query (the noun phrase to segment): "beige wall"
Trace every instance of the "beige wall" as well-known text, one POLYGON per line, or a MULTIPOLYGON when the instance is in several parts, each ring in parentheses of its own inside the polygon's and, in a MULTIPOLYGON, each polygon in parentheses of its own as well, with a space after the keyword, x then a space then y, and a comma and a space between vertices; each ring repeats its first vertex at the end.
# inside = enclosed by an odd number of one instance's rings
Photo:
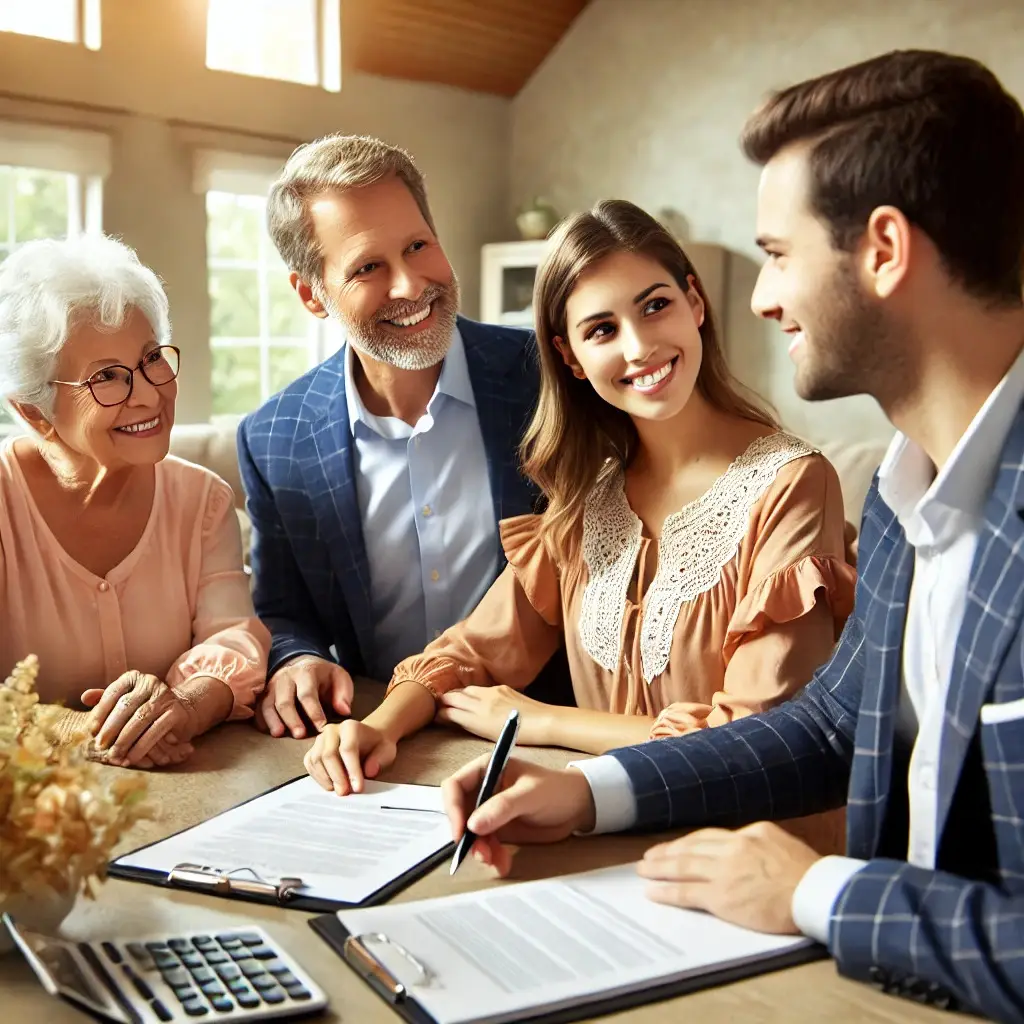
POLYGON ((204 67, 206 0, 103 0, 103 43, 100 51, 0 32, 0 117, 95 127, 109 132, 113 139, 113 171, 105 186, 104 227, 134 245, 167 284, 177 341, 184 353, 179 421, 205 421, 210 409, 204 199, 192 191, 191 148, 201 146, 285 157, 297 142, 335 131, 374 134, 411 150, 425 174, 439 231, 462 283, 465 312, 477 315, 481 244, 508 236, 509 101, 455 89, 354 74, 345 76, 340 95, 297 85, 209 71, 204 67))
POLYGON ((726 320, 731 361, 737 372, 774 402, 790 427, 816 439, 888 434, 889 427, 874 402, 860 398, 811 407, 793 393, 790 364, 778 331, 755 320, 747 307, 759 260, 753 241, 757 171, 742 158, 736 140, 745 117, 768 90, 892 48, 915 47, 947 49, 984 60, 1016 95, 1024 99, 1024 3, 1017 0, 779 0, 593 0, 513 104, 511 198, 514 205, 539 192, 552 200, 563 214, 610 196, 630 199, 654 212, 668 206, 686 216, 692 238, 720 243, 730 250, 726 320))

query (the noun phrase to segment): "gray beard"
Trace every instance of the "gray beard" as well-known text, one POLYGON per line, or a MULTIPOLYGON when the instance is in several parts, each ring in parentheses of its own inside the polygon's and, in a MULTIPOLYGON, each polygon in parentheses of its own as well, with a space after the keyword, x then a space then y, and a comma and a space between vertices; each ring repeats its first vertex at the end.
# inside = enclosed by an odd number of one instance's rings
POLYGON ((343 315, 327 294, 317 295, 318 299, 330 315, 345 326, 347 340, 356 349, 376 361, 404 370, 423 370, 435 366, 444 359, 451 345, 459 304, 459 285, 454 275, 450 286, 430 285, 417 303, 401 302, 381 308, 372 321, 356 322, 343 315), (422 308, 424 301, 433 303, 434 324, 406 341, 381 325, 382 321, 401 318, 410 315, 417 307, 422 308))

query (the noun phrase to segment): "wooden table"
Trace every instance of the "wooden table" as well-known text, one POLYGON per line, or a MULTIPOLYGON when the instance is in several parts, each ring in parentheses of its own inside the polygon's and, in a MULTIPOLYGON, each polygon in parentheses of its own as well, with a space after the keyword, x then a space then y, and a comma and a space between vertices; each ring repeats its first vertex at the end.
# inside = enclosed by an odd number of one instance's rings
MULTIPOLYGON (((307 926, 308 914, 120 881, 107 881, 95 902, 80 899, 61 931, 70 938, 88 939, 190 929, 211 930, 252 921, 262 926, 291 953, 326 991, 332 1005, 323 1020, 362 1024, 400 1020, 307 926)), ((963 1019, 889 996, 839 977, 831 961, 822 961, 613 1015, 603 1020, 653 1024, 691 1020, 707 1024, 749 1024, 933 1022, 963 1019)), ((258 734, 248 723, 224 726, 198 741, 195 755, 178 770, 152 772, 150 794, 160 813, 159 820, 141 823, 122 845, 121 853, 195 824, 270 787, 303 773, 302 758, 309 741, 277 740, 258 734)), ((516 856, 514 881, 544 878, 562 873, 635 861, 654 840, 647 837, 605 836, 573 839, 553 846, 523 847, 516 856)), ((458 767, 492 746, 462 734, 431 728, 403 743, 396 765, 382 777, 393 781, 437 784, 458 767)), ((5 1024, 71 1024, 87 1019, 72 1007, 47 997, 21 956, 16 953, 0 956, 0 1016, 5 1024)), ((493 879, 488 871, 470 858, 451 881, 446 864, 403 891, 396 899, 410 900, 505 883, 493 879)), ((518 754, 549 766, 562 767, 575 755, 557 749, 520 748, 518 754)), ((382 693, 375 684, 362 684, 356 711, 361 718, 382 693)))

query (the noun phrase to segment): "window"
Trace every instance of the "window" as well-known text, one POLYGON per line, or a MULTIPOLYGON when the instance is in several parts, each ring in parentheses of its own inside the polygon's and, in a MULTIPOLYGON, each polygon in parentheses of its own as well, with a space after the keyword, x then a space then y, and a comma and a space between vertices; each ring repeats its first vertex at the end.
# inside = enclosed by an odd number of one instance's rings
POLYGON ((12 0, 0 0, 0 30, 51 39, 68 43, 83 43, 90 49, 97 50, 100 46, 100 0, 12 0))
POLYGON ((266 78, 279 79, 339 92, 341 83, 341 47, 340 0, 208 0, 206 66, 212 69, 266 78))
MULTIPOLYGON (((102 181, 109 167, 109 138, 95 133, 51 128, 39 125, 0 122, 0 261, 21 244, 40 238, 63 238, 83 232, 101 230, 102 181)), ((0 434, 10 428, 13 421, 6 407, 0 402, 0 434)))

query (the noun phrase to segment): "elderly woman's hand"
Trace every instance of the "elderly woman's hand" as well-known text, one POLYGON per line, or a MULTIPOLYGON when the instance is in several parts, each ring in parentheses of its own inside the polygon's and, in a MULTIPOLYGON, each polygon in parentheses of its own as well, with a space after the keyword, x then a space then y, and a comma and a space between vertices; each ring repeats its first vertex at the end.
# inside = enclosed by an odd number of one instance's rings
POLYGON ((102 760, 124 766, 148 767, 179 762, 192 751, 188 742, 200 729, 196 709, 155 676, 131 670, 103 689, 91 689, 82 694, 83 703, 94 708, 89 716, 89 725, 102 760))

